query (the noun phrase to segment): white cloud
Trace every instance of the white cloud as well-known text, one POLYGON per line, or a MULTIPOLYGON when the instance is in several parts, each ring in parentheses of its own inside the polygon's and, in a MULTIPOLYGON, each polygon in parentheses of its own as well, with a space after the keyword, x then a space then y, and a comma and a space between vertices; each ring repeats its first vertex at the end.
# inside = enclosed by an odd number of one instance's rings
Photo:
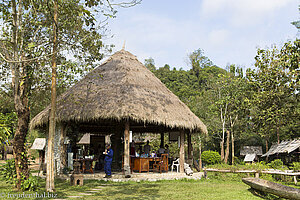
POLYGON ((201 6, 200 15, 205 18, 213 18, 220 17, 220 15, 224 15, 231 24, 239 26, 244 26, 255 25, 261 21, 263 24, 264 19, 269 17, 273 15, 277 11, 289 4, 292 0, 203 0, 201 6))
MULTIPOLYGON (((194 12, 187 10, 179 16, 176 9, 163 10, 159 12, 152 9, 144 10, 136 8, 135 10, 127 10, 110 23, 111 32, 115 34, 114 38, 106 43, 110 42, 116 45, 115 51, 121 50, 124 40, 126 40, 126 49, 136 55, 141 62, 146 58, 152 57, 155 61, 157 67, 161 67, 165 64, 178 68, 182 67, 186 69, 188 68, 185 62, 188 54, 199 48, 203 49, 205 54, 217 65, 221 67, 225 67, 227 63, 243 64, 249 68, 254 61, 257 46, 265 47, 278 42, 285 41, 289 38, 293 38, 297 31, 290 23, 292 20, 297 19, 298 14, 297 3, 285 0, 202 0, 202 12, 200 17, 195 8, 194 12)), ((170 5, 173 1, 167 0, 161 3, 170 5)), ((179 6, 182 4, 174 2, 173 6, 179 6)))
POLYGON ((210 32, 209 37, 210 43, 214 45, 215 46, 224 46, 228 41, 229 35, 230 37, 230 32, 228 30, 222 29, 217 29, 219 30, 214 30, 210 32))

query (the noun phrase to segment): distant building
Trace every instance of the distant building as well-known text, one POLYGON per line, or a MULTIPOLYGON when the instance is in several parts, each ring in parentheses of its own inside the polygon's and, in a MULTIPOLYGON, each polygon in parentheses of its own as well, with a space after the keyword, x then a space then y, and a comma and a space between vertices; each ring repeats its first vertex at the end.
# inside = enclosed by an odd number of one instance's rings
POLYGON ((262 147, 260 146, 243 146, 241 149, 240 154, 241 156, 245 156, 244 158, 244 162, 253 163, 251 162, 259 161, 259 156, 262 156, 262 147))
POLYGON ((284 163, 285 164, 293 162, 299 162, 300 160, 299 158, 300 154, 300 138, 290 141, 283 141, 279 144, 273 144, 267 153, 266 153, 261 157, 268 157, 270 161, 271 160, 277 159, 281 159, 284 163))

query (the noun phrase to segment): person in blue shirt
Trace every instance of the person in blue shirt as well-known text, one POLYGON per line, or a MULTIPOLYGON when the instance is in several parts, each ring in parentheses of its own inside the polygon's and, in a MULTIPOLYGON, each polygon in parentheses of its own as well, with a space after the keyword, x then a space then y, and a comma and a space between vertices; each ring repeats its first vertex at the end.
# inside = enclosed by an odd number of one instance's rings
POLYGON ((104 178, 111 178, 111 167, 113 156, 113 149, 112 151, 111 146, 112 145, 108 144, 106 145, 106 149, 104 153, 105 154, 104 165, 104 170, 106 174, 104 178))

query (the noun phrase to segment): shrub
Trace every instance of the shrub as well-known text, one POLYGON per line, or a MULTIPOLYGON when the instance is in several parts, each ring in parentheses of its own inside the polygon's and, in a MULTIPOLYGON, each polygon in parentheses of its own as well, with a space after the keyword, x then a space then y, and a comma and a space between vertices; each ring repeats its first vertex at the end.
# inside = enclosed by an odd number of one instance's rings
POLYGON ((284 166, 282 161, 280 159, 276 159, 272 161, 267 165, 270 167, 274 169, 282 169, 280 170, 285 169, 286 169, 286 166, 284 166))
POLYGON ((221 157, 219 153, 215 151, 210 151, 210 150, 208 151, 204 151, 201 156, 202 160, 205 164, 211 165, 212 164, 216 164, 221 162, 221 157))
POLYGON ((25 190, 34 191, 38 188, 39 184, 38 178, 34 176, 30 175, 28 179, 23 180, 21 186, 22 190, 25 190))
POLYGON ((7 182, 12 184, 15 183, 16 179, 16 172, 15 163, 14 159, 10 159, 12 160, 6 160, 6 163, 2 166, 2 170, 0 172, 2 176, 6 181, 7 182))
POLYGON ((300 162, 293 162, 292 165, 291 169, 293 169, 295 171, 300 171, 300 162))
MULTIPOLYGON (((6 163, 0 167, 2 167, 2 171, 1 169, 0 174, 8 183, 15 184, 17 180, 17 178, 15 164, 15 160, 13 159, 9 160, 6 160, 6 163)), ((25 177, 22 177, 21 188, 23 190, 35 191, 37 188, 39 184, 38 178, 31 175, 26 180, 25 177)))

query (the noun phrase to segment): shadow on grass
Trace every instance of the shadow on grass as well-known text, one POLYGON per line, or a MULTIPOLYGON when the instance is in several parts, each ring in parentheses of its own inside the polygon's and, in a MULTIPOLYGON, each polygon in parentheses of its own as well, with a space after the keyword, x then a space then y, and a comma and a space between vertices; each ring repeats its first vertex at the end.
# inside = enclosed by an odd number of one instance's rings
POLYGON ((276 196, 271 194, 267 193, 257 190, 253 189, 254 188, 249 188, 248 191, 249 191, 254 195, 263 199, 270 200, 281 200, 282 198, 276 196))

